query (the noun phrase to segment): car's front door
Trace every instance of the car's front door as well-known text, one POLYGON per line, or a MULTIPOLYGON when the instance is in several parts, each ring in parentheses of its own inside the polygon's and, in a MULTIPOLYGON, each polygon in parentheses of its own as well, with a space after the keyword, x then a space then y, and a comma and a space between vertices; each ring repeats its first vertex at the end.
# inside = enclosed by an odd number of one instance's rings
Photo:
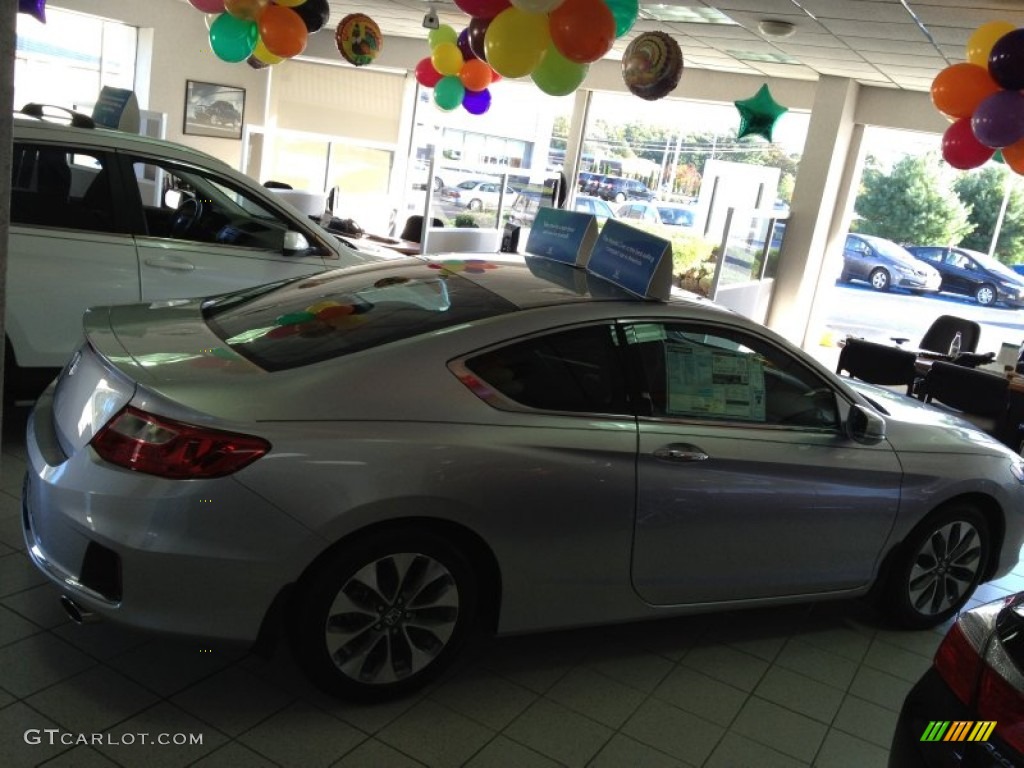
POLYGON ((211 170, 149 158, 131 162, 141 199, 143 211, 135 237, 139 263, 141 292, 143 300, 212 295, 287 278, 323 271, 326 267, 324 252, 314 247, 294 252, 285 252, 285 233, 301 231, 297 222, 288 218, 254 192, 211 170))
POLYGON ((870 273, 875 264, 870 246, 861 239, 848 235, 845 242, 844 251, 844 272, 847 277, 866 279, 870 273))
POLYGON ((838 399, 828 382, 775 344, 741 331, 694 324, 636 323, 626 333, 636 364, 643 372, 643 398, 649 412, 639 418, 638 492, 632 575, 635 588, 646 601, 659 605, 716 602, 845 590, 866 584, 897 512, 901 474, 898 460, 886 442, 871 447, 855 443, 843 434, 838 399))
POLYGON ((975 262, 967 255, 954 250, 949 250, 946 254, 945 259, 946 269, 944 277, 944 284, 948 284, 951 291, 973 297, 976 289, 984 280, 979 271, 975 262))

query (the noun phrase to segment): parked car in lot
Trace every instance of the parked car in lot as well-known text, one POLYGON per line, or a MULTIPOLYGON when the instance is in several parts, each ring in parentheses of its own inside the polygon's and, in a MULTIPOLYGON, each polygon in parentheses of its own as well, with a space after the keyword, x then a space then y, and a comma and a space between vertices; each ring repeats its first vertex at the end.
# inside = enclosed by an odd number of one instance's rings
MULTIPOLYGON (((445 202, 474 211, 498 208, 502 187, 500 182, 476 179, 464 181, 453 187, 443 187, 439 194, 441 201, 445 202)), ((506 185, 504 194, 506 203, 511 204, 515 198, 516 190, 506 185)))
POLYGON ((637 180, 613 176, 604 176, 600 182, 596 190, 590 193, 603 199, 620 203, 629 200, 653 200, 657 194, 643 183, 637 180))
POLYGON ((620 219, 633 220, 662 225, 685 228, 693 228, 696 220, 696 209, 692 206, 666 202, 648 201, 635 201, 622 204, 618 209, 617 214, 620 219))
POLYGON ((79 127, 18 115, 13 124, 11 215, 8 249, 6 322, 7 382, 26 382, 26 394, 34 394, 37 379, 51 379, 67 359, 81 335, 81 316, 89 306, 209 295, 370 260, 370 256, 351 249, 274 193, 210 155, 178 144, 100 128, 79 127))
POLYGON ((37 404, 28 426, 23 524, 28 553, 38 568, 64 591, 66 608, 153 630, 251 642, 283 619, 301 664, 316 683, 338 694, 373 699, 406 693, 442 671, 474 628, 510 633, 660 617, 691 611, 870 595, 894 622, 907 627, 931 627, 954 615, 980 582, 1009 573, 1024 543, 1024 459, 967 424, 924 403, 867 385, 852 387, 798 348, 736 313, 694 298, 643 299, 558 262, 487 254, 439 262, 413 258, 340 270, 206 299, 92 309, 85 317, 85 342, 37 404))
POLYGON ((931 667, 907 695, 898 718, 889 757, 888 768, 944 768, 948 766, 1024 766, 1024 596, 1023 592, 981 606, 960 615, 943 639, 931 667))
POLYGON ((607 202, 601 199, 587 196, 577 196, 574 203, 574 210, 581 212, 592 214, 600 220, 605 220, 609 218, 617 218, 616 212, 607 202))
POLYGON ((851 233, 847 235, 844 248, 844 260, 840 281, 847 282, 853 280, 867 281, 877 291, 887 291, 894 287, 902 288, 915 293, 938 292, 941 282, 941 276, 935 268, 918 260, 903 247, 889 240, 875 236, 851 233))
POLYGON ((972 296, 980 306, 988 306, 1001 302, 1012 308, 1024 308, 1024 278, 1005 265, 984 253, 957 247, 935 246, 907 246, 907 250, 918 259, 934 267, 941 275, 941 291, 972 296))

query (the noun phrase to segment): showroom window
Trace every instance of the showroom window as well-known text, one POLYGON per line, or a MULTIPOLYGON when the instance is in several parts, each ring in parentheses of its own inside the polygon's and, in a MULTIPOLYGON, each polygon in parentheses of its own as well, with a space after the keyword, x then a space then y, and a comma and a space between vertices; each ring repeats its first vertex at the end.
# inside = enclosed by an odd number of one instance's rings
POLYGON ((698 325, 646 323, 631 326, 626 330, 630 346, 639 357, 644 379, 642 400, 647 401, 650 415, 675 419, 726 421, 830 430, 838 429, 839 421, 834 393, 820 378, 786 353, 759 340, 737 331, 704 328, 698 325))
POLYGON ((90 115, 102 86, 134 90, 137 44, 137 27, 52 7, 46 8, 46 25, 26 14, 17 14, 17 38, 14 89, 14 106, 19 108, 26 103, 33 102, 62 106, 90 115))
POLYGON ((482 354, 468 360, 465 365, 471 372, 510 400, 530 408, 552 411, 592 413, 632 414, 616 329, 610 323, 573 329, 537 337, 482 354))

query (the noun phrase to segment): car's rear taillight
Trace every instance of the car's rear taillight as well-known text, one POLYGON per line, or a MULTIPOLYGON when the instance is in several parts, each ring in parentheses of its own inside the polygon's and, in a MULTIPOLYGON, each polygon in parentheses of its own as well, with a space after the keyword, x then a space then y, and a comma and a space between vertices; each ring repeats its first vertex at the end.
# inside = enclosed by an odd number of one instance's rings
POLYGON ((128 469, 171 479, 200 479, 220 477, 236 472, 267 453, 271 447, 267 441, 258 437, 212 429, 155 416, 128 405, 115 415, 91 440, 92 448, 106 461, 128 469))
POLYGON ((962 615, 944 638, 936 654, 934 663, 938 672, 961 701, 976 709, 976 719, 996 722, 995 734, 1019 751, 1024 752, 1024 677, 995 632, 1001 611, 1010 607, 1015 596, 981 606, 962 615))

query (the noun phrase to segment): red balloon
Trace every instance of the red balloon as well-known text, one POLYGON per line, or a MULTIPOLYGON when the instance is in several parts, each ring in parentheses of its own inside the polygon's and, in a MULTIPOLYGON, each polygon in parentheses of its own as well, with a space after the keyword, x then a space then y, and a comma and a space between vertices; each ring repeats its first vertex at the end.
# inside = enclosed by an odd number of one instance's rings
POLYGON ((603 57, 611 48, 615 39, 616 24, 614 16, 604 0, 565 0, 562 4, 549 13, 549 20, 551 40, 557 49, 566 59, 581 64, 594 62, 603 57))
POLYGON ((472 17, 492 18, 511 6, 510 0, 455 0, 455 5, 472 17))
POLYGON ((420 85, 432 89, 443 76, 434 67, 430 56, 420 60, 416 66, 414 73, 417 81, 420 85))
POLYGON ((965 117, 956 121, 945 131, 942 141, 942 154, 947 163, 957 169, 964 170, 978 167, 988 161, 994 155, 995 150, 980 143, 975 137, 971 127, 971 119, 965 117))

